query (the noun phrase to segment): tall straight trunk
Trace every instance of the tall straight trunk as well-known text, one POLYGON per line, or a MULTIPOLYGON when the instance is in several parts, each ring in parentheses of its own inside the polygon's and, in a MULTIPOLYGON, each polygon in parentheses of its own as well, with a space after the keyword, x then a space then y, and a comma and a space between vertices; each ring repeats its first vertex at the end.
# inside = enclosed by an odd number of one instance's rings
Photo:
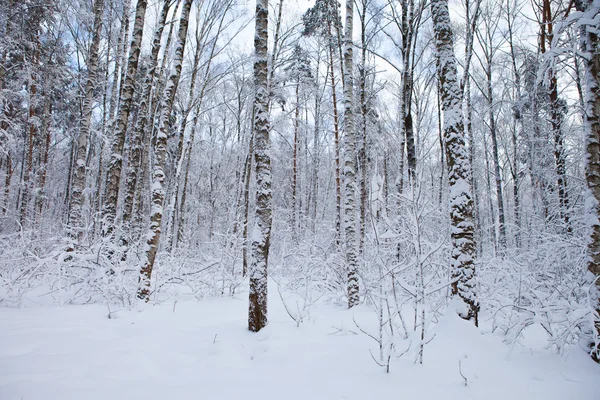
MULTIPOLYGON (((558 96, 558 85, 556 73, 553 69, 549 69, 551 74, 547 90, 550 110, 550 123, 554 138, 554 149, 555 165, 560 211, 560 215, 565 225, 567 233, 572 231, 569 212, 569 201, 566 174, 566 165, 562 127, 563 112, 558 96)), ((540 24, 540 52, 544 55, 547 51, 546 45, 552 46, 554 35, 553 30, 554 20, 552 15, 551 4, 551 0, 543 0, 542 5, 542 24, 540 24)))
POLYGON ((409 184, 415 184, 416 172, 416 151, 412 111, 413 72, 412 62, 412 47, 414 31, 414 22, 413 18, 414 0, 402 0, 401 24, 402 34, 402 46, 401 50, 403 59, 402 88, 402 103, 403 107, 402 112, 402 124, 404 137, 406 142, 407 158, 407 165, 409 184))
POLYGON ((475 145, 474 130, 472 124, 472 112, 470 76, 467 76, 464 96, 466 100, 466 127, 468 135, 469 147, 469 162, 471 166, 471 184, 473 192, 473 201, 474 237, 477 244, 477 254, 482 253, 481 232, 481 227, 479 205, 479 199, 478 184, 475 175, 474 165, 475 151, 475 145))
POLYGON ((368 194, 367 183, 367 128, 369 108, 367 102, 367 85, 366 54, 367 50, 366 29, 367 7, 367 0, 362 0, 362 9, 360 13, 361 33, 361 63, 359 72, 360 80, 360 103, 361 121, 360 144, 358 156, 360 175, 360 192, 359 215, 359 240, 358 249, 359 257, 363 257, 366 228, 366 218, 368 194))
POLYGON ((298 149, 300 106, 300 99, 299 95, 300 79, 298 79, 295 90, 296 100, 294 120, 293 156, 292 177, 292 213, 291 217, 292 233, 294 239, 297 239, 297 221, 298 217, 297 212, 298 212, 297 201, 298 163, 298 149))
POLYGON ((489 231, 493 247, 494 255, 498 255, 498 243, 496 231, 496 217, 493 199, 491 195, 493 191, 490 175, 491 168, 490 164, 488 148, 487 142, 484 137, 484 151, 486 170, 486 190, 488 194, 488 201, 490 220, 489 227, 489 231))
MULTIPOLYGON (((593 306, 595 309, 594 322, 595 333, 590 354, 595 361, 600 363, 600 206, 600 75, 600 38, 598 32, 598 26, 590 26, 582 25, 581 32, 582 50, 588 55, 585 59, 586 81, 586 101, 585 114, 587 137, 586 145, 587 155, 586 180, 589 191, 589 195, 594 202, 589 221, 592 230, 591 239, 588 244, 588 270, 592 273, 595 288, 591 292, 591 297, 594 302, 593 306)), ((590 21, 600 12, 600 8, 597 2, 590 0, 578 0, 574 2, 578 10, 584 12, 583 17, 590 21)))
POLYGON ((346 0, 346 16, 344 42, 344 108, 345 145, 344 164, 344 226, 346 247, 345 253, 347 272, 347 288, 348 308, 352 308, 359 303, 359 286, 357 264, 356 219, 355 193, 356 183, 356 166, 355 162, 356 152, 356 138, 353 108, 354 104, 353 88, 354 84, 353 71, 353 24, 354 0, 346 0))
POLYGON ((104 0, 95 0, 93 9, 94 15, 94 20, 92 40, 87 60, 87 68, 88 72, 85 89, 83 107, 83 111, 79 126, 79 134, 75 151, 75 169, 70 190, 71 195, 69 219, 68 224, 71 230, 71 236, 80 243, 83 238, 85 231, 85 225, 82 219, 82 209, 84 201, 84 192, 86 185, 86 155, 90 132, 94 98, 94 91, 96 87, 98 79, 97 74, 98 67, 99 49, 101 38, 103 11, 104 13, 104 0))
POLYGON ((143 36, 144 23, 147 6, 147 0, 138 0, 137 2, 135 18, 129 55, 122 93, 120 97, 118 116, 116 122, 116 127, 112 141, 111 152, 106 181, 106 195, 104 199, 103 220, 103 231, 104 235, 109 235, 113 232, 116 217, 120 186, 123 160, 123 151, 127 133, 128 122, 135 88, 135 76, 137 72, 138 64, 143 36))
POLYGON ((10 193, 10 185, 12 177, 14 171, 12 163, 12 158, 9 151, 6 157, 5 187, 4 193, 3 215, 6 216, 8 212, 10 193))
POLYGON ((32 189, 34 173, 33 168, 34 154, 37 140, 38 130, 37 125, 35 120, 40 117, 36 115, 37 89, 37 84, 32 76, 29 91, 29 96, 28 119, 27 123, 28 127, 26 151, 25 168, 22 179, 23 187, 19 215, 20 215, 19 220, 22 227, 25 226, 27 217, 27 212, 32 189))
POLYGON ((52 104, 49 99, 46 99, 44 103, 43 119, 44 121, 43 126, 45 135, 44 136, 44 144, 40 156, 41 156, 39 174, 39 195, 36 199, 35 210, 35 219, 37 224, 42 213, 46 195, 46 184, 51 135, 51 126, 52 104))
POLYGON ((499 248, 501 254, 506 248, 507 243, 506 234, 506 226, 504 209, 502 183, 498 147, 496 120, 494 113, 494 102, 492 82, 492 60, 490 56, 486 71, 487 85, 487 96, 486 96, 488 104, 490 134, 492 142, 492 154, 494 165, 494 172, 496 188, 498 215, 498 226, 499 248))
MULTIPOLYGON (((249 142, 248 154, 246 159, 245 166, 244 199, 243 237, 242 257, 243 267, 243 277, 247 276, 249 262, 248 261, 249 233, 249 223, 250 201, 250 191, 252 159, 254 151, 254 145, 253 135, 252 133, 249 142)), ((254 115, 254 110, 252 114, 254 115)))
POLYGON ((190 11, 193 0, 185 0, 180 19, 177 45, 174 56, 173 65, 173 70, 167 83, 163 97, 163 105, 160 116, 159 128, 154 142, 154 160, 152 176, 152 201, 150 223, 145 250, 146 256, 140 272, 140 280, 137 295, 139 299, 149 302, 151 278, 153 268, 160 241, 161 230, 165 192, 164 187, 168 129, 174 101, 181 74, 184 51, 186 43, 190 11))
POLYGON ((340 152, 339 118, 338 115, 336 86, 334 70, 333 49, 333 44, 330 43, 329 48, 329 58, 332 94, 334 131, 335 161, 336 198, 336 213, 335 218, 336 240, 336 244, 339 248, 341 241, 341 216, 342 212, 341 203, 342 199, 341 188, 340 152))
POLYGON ((398 121, 398 126, 400 127, 399 138, 399 144, 398 177, 396 183, 397 191, 398 207, 401 207, 401 196, 404 190, 404 177, 406 138, 406 133, 404 129, 404 97, 401 92, 400 99, 398 121))
POLYGON ((65 193, 64 201, 63 203, 66 207, 66 213, 64 214, 65 220, 65 224, 68 225, 69 218, 71 211, 71 194, 70 196, 71 191, 72 183, 74 176, 74 168, 75 152, 77 148, 77 143, 71 139, 70 143, 69 154, 69 159, 67 173, 67 183, 65 193))
MULTIPOLYGON (((437 114, 438 134, 438 138, 440 149, 440 168, 438 201, 441 206, 443 198, 444 181, 446 165, 445 164, 445 159, 444 155, 445 151, 443 136, 441 94, 441 90, 438 79, 436 84, 437 114)), ((469 135, 470 151, 470 159, 471 165, 473 165, 472 161, 473 151, 473 144, 472 131, 470 130, 468 125, 467 127, 469 135)), ((470 105, 470 102, 467 104, 470 105)))
POLYGON ((451 255, 452 295, 457 296, 465 303, 465 310, 458 310, 461 317, 473 321, 477 327, 479 306, 475 291, 475 256, 476 250, 474 238, 473 207, 473 202, 471 194, 471 168, 466 147, 461 109, 461 101, 462 95, 457 77, 456 59, 453 48, 453 38, 447 0, 433 0, 431 4, 431 11, 434 27, 435 43, 438 59, 438 77, 440 82, 442 105, 444 113, 444 135, 448 173, 452 248, 451 255))
POLYGON ((255 88, 253 129, 254 135, 254 154, 256 177, 256 206, 254 231, 252 235, 251 260, 249 271, 249 298, 248 329, 256 333, 267 325, 267 275, 271 228, 272 223, 271 162, 269 154, 269 97, 267 56, 268 50, 268 0, 257 0, 256 5, 254 45, 255 49, 254 72, 254 90, 255 88))
POLYGON ((157 23, 157 27, 154 33, 151 52, 150 61, 144 82, 143 91, 140 100, 137 119, 131 137, 128 155, 128 163, 126 172, 125 193, 123 204, 123 229, 125 234, 129 233, 133 211, 139 172, 141 167, 144 138, 148 136, 149 124, 149 105, 153 86, 156 81, 156 76, 158 60, 158 56, 161 45, 161 40, 171 3, 171 0, 164 0, 163 6, 157 23))
MULTIPOLYGON (((315 116, 313 134, 313 146, 312 175, 311 180, 312 186, 311 193, 312 193, 310 206, 311 212, 310 218, 312 231, 314 232, 316 227, 316 222, 318 198, 318 191, 319 187, 318 182, 319 156, 319 149, 318 138, 320 129, 321 115, 320 108, 321 110, 321 97, 317 94, 315 97, 315 116)), ((315 85, 317 89, 319 85, 318 73, 316 74, 316 80, 315 85)), ((318 71, 318 65, 316 67, 318 71)))
POLYGON ((511 64, 513 71, 515 90, 515 99, 516 103, 514 113, 515 124, 513 126, 511 138, 513 150, 513 163, 511 168, 513 183, 513 191, 514 213, 516 231, 515 234, 515 244, 518 249, 520 246, 521 223, 520 206, 519 183, 519 165, 518 161, 519 157, 517 144, 518 140, 517 121, 521 122, 521 127, 523 127, 523 120, 521 102, 521 76, 516 61, 516 55, 514 43, 513 29, 515 17, 511 8, 511 0, 507 0, 506 9, 507 13, 508 41, 511 59, 511 64))

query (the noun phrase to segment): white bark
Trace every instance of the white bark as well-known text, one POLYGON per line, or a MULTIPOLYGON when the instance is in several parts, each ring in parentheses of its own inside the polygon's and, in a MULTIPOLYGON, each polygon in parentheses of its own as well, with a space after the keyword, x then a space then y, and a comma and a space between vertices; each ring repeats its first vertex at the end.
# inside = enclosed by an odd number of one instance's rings
POLYGON ((254 135, 254 153, 256 177, 256 210, 255 224, 251 238, 251 262, 249 270, 249 278, 250 282, 248 324, 249 331, 257 332, 267 324, 267 275, 272 219, 271 202, 272 198, 271 185, 271 169, 269 151, 269 98, 267 57, 268 33, 268 0, 257 0, 256 5, 255 30, 254 44, 255 48, 254 61, 254 84, 255 90, 253 131, 254 135))
POLYGON ((461 107, 462 94, 457 77, 456 59, 453 48, 453 38, 448 8, 448 0, 435 0, 430 4, 434 26, 435 38, 438 60, 438 75, 440 83, 442 106, 444 114, 444 138, 448 173, 450 209, 452 250, 451 255, 451 265, 453 282, 452 287, 452 294, 463 300, 467 309, 459 311, 462 317, 471 320, 477 325, 479 306, 475 291, 475 250, 473 215, 473 202, 471 192, 471 167, 465 141, 461 107))
POLYGON ((356 209, 355 200, 356 178, 356 167, 355 158, 356 154, 355 143, 356 139, 353 106, 354 99, 353 90, 354 81, 353 76, 353 51, 352 47, 353 23, 353 0, 346 0, 346 21, 344 43, 344 108, 345 149, 344 156, 344 226, 346 247, 345 252, 347 268, 347 287, 348 307, 351 308, 359 303, 359 288, 357 268, 356 209))

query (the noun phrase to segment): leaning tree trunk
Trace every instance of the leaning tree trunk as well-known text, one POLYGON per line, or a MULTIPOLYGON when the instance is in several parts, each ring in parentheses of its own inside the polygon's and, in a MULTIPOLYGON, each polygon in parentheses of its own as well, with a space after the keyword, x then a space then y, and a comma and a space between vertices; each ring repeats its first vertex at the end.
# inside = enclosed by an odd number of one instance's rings
POLYGON ((272 197, 271 186, 271 169, 269 153, 269 99, 267 55, 268 35, 268 0, 257 0, 256 4, 254 45, 255 49, 254 72, 254 83, 255 89, 253 129, 254 133, 254 153, 256 177, 256 220, 254 230, 252 235, 251 262, 249 269, 249 302, 248 327, 250 331, 257 332, 267 324, 267 273, 272 217, 271 201, 272 197))
POLYGON ((173 63, 173 71, 170 76, 164 91, 163 102, 159 122, 159 128, 155 138, 154 149, 154 162, 152 174, 152 198, 150 224, 145 248, 146 258, 140 272, 140 280, 137 295, 139 299, 149 302, 151 278, 153 268, 160 240, 165 193, 164 188, 168 129, 175 96, 180 79, 187 36, 189 17, 193 0, 185 0, 182 10, 179 27, 177 49, 176 47, 173 63))
POLYGON ((123 160, 123 152, 127 130, 127 126, 135 87, 135 77, 137 70, 143 35, 144 22, 147 5, 147 0, 137 0, 136 12, 131 44, 122 93, 120 97, 119 110, 116 124, 116 128, 113 137, 110 159, 106 181, 106 195, 104 199, 103 222, 103 233, 106 237, 113 232, 116 217, 123 160))
POLYGON ((77 140, 75 159, 76 159, 74 175, 72 181, 70 193, 71 193, 70 210, 68 224, 71 231, 72 238, 80 242, 84 234, 84 224, 82 220, 82 210, 84 199, 83 194, 86 184, 86 157, 87 147, 90 131, 95 86, 97 81, 97 75, 100 42, 101 38, 102 22, 104 4, 104 0, 95 0, 94 5, 94 20, 92 41, 87 60, 87 78, 86 82, 82 116, 79 126, 79 136, 77 140))
POLYGON ((451 253, 452 293, 454 297, 458 296, 465 304, 465 310, 458 310, 461 317, 473 321, 478 326, 478 316, 479 306, 475 291, 475 249, 473 215, 473 202, 471 194, 471 168, 468 157, 468 152, 465 141, 461 109, 461 91, 457 76, 456 60, 453 49, 453 39, 448 7, 448 0, 433 0, 431 4, 431 10, 434 27, 435 41, 438 59, 438 75, 440 83, 442 106, 444 114, 444 136, 448 172, 452 249, 451 253))
POLYGON ((355 189, 356 185, 356 167, 355 158, 356 154, 355 145, 356 137, 353 110, 354 102, 353 87, 354 83, 353 74, 353 50, 352 45, 354 0, 346 0, 346 21, 344 43, 344 71, 344 124, 345 130, 344 181, 345 196, 344 201, 344 226, 346 247, 345 252, 347 268, 347 289, 348 307, 351 308, 359 303, 359 287, 357 265, 355 189))

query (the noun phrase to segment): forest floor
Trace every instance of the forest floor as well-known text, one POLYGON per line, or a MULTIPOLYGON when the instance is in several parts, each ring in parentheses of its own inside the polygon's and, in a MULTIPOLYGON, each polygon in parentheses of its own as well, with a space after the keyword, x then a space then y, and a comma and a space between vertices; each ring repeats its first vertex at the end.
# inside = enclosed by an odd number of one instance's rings
MULTIPOLYGON (((270 288, 269 326, 257 334, 246 331, 247 298, 243 293, 235 298, 172 301, 138 310, 113 310, 109 320, 107 307, 100 305, 68 306, 30 306, 23 308, 0 308, 0 400, 175 399, 303 399, 462 399, 493 400, 497 399, 598 400, 600 391, 600 366, 590 361, 583 350, 574 347, 568 356, 561 356, 545 348, 545 335, 541 327, 528 327, 520 344, 513 346, 506 345, 500 336, 478 330, 449 312, 426 335, 433 340, 425 347, 423 365, 416 364, 416 345, 401 358, 393 358, 389 375, 374 362, 370 352, 379 357, 378 344, 358 329, 353 319, 364 329, 377 335, 377 315, 364 305, 350 311, 334 305, 319 304, 312 309, 308 318, 298 327, 289 317, 275 288, 270 288), (459 372, 459 361, 468 385, 459 372)), ((408 346, 409 340, 397 344, 399 354, 408 346)))

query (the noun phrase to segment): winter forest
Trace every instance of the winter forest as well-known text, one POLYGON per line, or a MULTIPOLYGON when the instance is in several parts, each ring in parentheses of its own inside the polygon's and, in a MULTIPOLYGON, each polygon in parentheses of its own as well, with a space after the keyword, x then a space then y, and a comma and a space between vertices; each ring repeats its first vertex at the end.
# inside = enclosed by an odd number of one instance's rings
POLYGON ((95 0, 0 0, 0 398, 10 399, 213 398, 373 399, 381 397, 598 399, 600 381, 600 0, 95 0))

